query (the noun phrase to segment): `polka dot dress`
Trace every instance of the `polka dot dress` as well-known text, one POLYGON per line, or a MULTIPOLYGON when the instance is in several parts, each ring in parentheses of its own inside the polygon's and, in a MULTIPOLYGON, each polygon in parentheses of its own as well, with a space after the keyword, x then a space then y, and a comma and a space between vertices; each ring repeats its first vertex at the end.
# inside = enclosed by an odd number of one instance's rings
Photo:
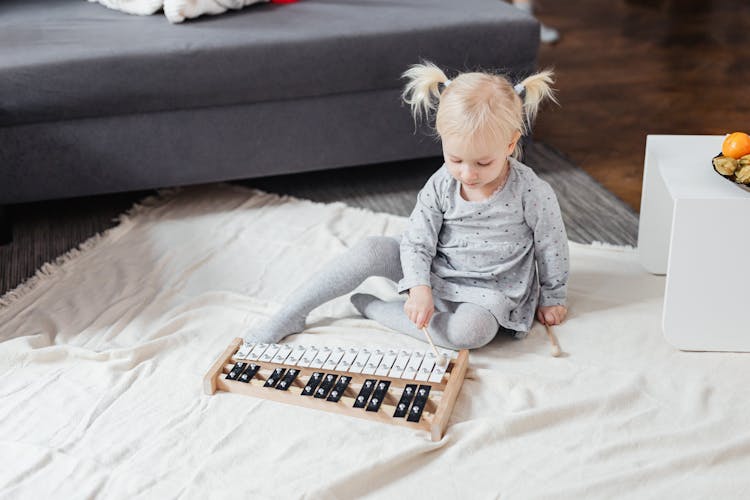
POLYGON ((453 302, 469 302, 487 308, 503 327, 522 332, 530 331, 538 305, 565 305, 569 267, 568 242, 557 199, 550 185, 541 179, 527 166, 510 158, 511 171, 506 183, 488 198, 479 202, 466 201, 460 194, 460 183, 452 178, 445 166, 439 169, 419 192, 416 205, 409 219, 409 226, 401 239, 401 261, 404 277, 399 283, 399 293, 418 285, 430 285, 434 295, 453 302))

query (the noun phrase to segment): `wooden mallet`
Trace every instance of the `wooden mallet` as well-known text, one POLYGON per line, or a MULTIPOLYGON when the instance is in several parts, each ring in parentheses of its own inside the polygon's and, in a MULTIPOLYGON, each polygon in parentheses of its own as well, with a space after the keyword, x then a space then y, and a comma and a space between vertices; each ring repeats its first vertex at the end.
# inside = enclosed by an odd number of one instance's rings
POLYGON ((439 353, 436 348, 426 327, 422 327, 422 330, 426 336, 436 356, 437 356, 436 363, 441 367, 447 366, 448 362, 448 358, 443 354, 439 353))
POLYGON ((545 322, 542 323, 545 327, 547 335, 551 343, 551 353, 553 357, 559 357, 562 352, 559 343, 555 334, 552 327, 545 322))

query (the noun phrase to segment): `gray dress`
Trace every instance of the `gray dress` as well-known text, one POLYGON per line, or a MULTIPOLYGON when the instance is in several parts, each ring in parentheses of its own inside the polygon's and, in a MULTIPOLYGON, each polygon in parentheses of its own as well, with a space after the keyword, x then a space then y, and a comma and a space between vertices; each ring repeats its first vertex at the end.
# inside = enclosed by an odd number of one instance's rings
POLYGON ((467 302, 482 306, 491 312, 501 326, 513 330, 524 332, 530 331, 538 306, 565 305, 569 267, 569 256, 567 238, 557 199, 550 185, 541 179, 527 166, 511 158, 509 175, 506 183, 486 200, 475 202, 464 200, 460 193, 460 183, 453 178, 444 165, 429 179, 419 194, 407 228, 401 239, 400 253, 404 277, 397 285, 401 294, 418 285, 432 286, 433 295, 454 302, 467 302))

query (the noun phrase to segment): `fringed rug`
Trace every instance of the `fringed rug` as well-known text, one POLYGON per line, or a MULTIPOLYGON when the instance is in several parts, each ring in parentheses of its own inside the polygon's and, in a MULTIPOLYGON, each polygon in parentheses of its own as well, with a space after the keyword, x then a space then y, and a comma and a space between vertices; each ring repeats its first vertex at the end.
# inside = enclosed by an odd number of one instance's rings
MULTIPOLYGON (((202 377, 231 340, 272 314, 295 288, 329 260, 367 235, 398 235, 406 219, 335 204, 320 204, 228 186, 173 191, 145 201, 120 218, 120 224, 38 271, 33 279, 2 298, 0 313, 0 498, 515 498, 737 498, 750 493, 750 435, 747 430, 749 366, 746 355, 679 352, 667 344, 659 331, 664 279, 643 272, 632 249, 571 244, 570 318, 556 330, 566 356, 553 359, 544 331, 538 325, 524 341, 501 337, 471 354, 469 371, 444 439, 434 443, 422 432, 226 393, 203 395, 202 377)), ((313 311, 306 331, 285 341, 300 344, 426 348, 425 344, 360 318, 344 296, 313 311)), ((385 298, 397 298, 393 282, 370 278, 360 288, 385 298)))

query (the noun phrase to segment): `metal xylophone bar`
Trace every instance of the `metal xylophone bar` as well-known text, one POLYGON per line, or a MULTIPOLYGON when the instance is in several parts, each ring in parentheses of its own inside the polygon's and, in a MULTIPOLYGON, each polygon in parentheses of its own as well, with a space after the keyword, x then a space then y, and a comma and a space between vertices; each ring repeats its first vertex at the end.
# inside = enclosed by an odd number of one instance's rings
MULTIPOLYGON (((282 393, 290 392, 291 387, 298 386, 300 396, 312 396, 311 400, 322 401, 320 409, 331 408, 336 412, 363 417, 352 412, 365 411, 383 421, 381 408, 390 414, 386 418, 401 420, 401 424, 430 430, 434 440, 441 437, 465 373, 469 353, 462 351, 457 378, 446 392, 451 394, 443 404, 442 397, 447 384, 447 366, 437 366, 435 353, 408 350, 302 346, 271 344, 248 344, 236 339, 206 377, 206 392, 213 393, 217 388, 310 407, 315 406, 279 397, 269 397, 258 392, 254 385, 263 382, 262 390, 275 389, 282 393), (219 374, 225 374, 224 380, 245 383, 234 387, 218 379, 219 374), (404 389, 398 399, 388 393, 391 389, 404 389), (348 412, 338 405, 329 408, 325 402, 343 404, 349 408, 348 412), (438 403, 428 399, 435 390, 438 403), (427 412, 428 422, 422 422, 423 412, 427 412), (302 375, 309 376, 306 382, 302 382, 302 375)), ((457 358, 456 352, 444 351, 453 359, 457 358)), ((454 364, 450 364, 449 371, 456 371, 454 364)))
MULTIPOLYGON (((399 379, 436 382, 441 382, 447 369, 436 364, 436 355, 432 352, 402 350, 357 348, 296 346, 285 344, 255 344, 243 343, 233 356, 235 360, 262 361, 288 366, 295 366, 379 376, 399 379)), ((457 354, 453 351, 444 350, 441 352, 451 358, 456 358, 457 354)))

